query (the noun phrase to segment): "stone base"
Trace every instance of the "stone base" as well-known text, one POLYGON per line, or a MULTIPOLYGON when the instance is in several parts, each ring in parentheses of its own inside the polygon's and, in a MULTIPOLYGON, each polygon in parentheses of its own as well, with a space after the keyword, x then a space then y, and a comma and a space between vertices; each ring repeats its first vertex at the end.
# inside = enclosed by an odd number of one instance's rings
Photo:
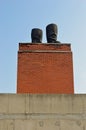
POLYGON ((49 95, 45 94, 0 94, 0 130, 86 130, 86 95, 82 95, 78 94, 73 95, 47 94, 49 95))

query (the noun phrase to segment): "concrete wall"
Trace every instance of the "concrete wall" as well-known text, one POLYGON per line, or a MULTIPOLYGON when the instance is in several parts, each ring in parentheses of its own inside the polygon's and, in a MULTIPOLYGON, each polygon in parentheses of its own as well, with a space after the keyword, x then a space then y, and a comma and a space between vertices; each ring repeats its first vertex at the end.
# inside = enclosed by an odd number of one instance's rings
POLYGON ((86 130, 86 95, 74 94, 76 95, 66 95, 48 94, 0 94, 0 130, 86 130))

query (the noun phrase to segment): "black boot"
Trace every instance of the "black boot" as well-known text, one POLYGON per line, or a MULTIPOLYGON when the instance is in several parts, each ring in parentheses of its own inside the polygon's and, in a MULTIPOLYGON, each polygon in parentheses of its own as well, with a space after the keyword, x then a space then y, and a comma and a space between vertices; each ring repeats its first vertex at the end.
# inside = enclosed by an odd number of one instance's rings
POLYGON ((38 28, 34 28, 33 30, 32 28, 31 35, 32 43, 41 43, 42 41, 42 30, 38 28))
POLYGON ((47 42, 50 43, 59 43, 61 42, 57 41, 57 36, 58 32, 57 25, 55 24, 49 24, 48 26, 47 24, 46 31, 47 42))

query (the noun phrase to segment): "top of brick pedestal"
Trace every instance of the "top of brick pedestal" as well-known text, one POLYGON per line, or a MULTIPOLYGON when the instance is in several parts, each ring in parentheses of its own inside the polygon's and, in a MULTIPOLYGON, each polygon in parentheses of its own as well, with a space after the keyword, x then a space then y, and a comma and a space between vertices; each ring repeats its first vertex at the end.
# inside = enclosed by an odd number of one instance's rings
POLYGON ((42 44, 36 43, 19 43, 19 51, 23 51, 32 50, 51 50, 64 51, 71 51, 71 44, 64 43, 63 45, 63 43, 59 44, 55 43, 51 44, 52 43, 40 43, 42 44))

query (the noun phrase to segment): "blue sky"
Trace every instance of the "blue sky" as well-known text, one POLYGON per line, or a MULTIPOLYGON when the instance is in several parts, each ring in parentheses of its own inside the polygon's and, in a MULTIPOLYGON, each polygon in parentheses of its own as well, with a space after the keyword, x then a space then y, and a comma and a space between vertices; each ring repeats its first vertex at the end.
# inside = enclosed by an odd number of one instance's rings
POLYGON ((16 91, 17 70, 17 59, 18 43, 21 42, 31 42, 31 29, 37 27, 42 29, 43 31, 43 43, 47 42, 46 41, 46 36, 45 30, 46 26, 50 23, 54 23, 58 25, 59 32, 58 36, 58 40, 62 42, 63 43, 71 43, 73 54, 74 77, 75 94, 76 93, 86 93, 86 35, 86 0, 35 0, 0 0, 0 93, 15 93, 16 91))

